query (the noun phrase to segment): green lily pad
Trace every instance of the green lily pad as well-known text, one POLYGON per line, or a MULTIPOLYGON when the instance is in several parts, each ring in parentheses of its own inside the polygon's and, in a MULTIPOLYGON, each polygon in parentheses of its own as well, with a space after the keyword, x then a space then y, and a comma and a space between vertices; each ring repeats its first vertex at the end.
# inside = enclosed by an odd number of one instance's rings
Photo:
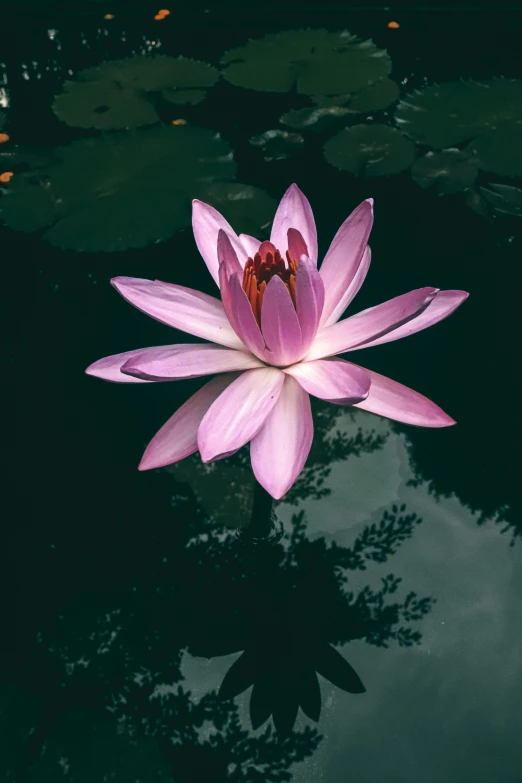
POLYGON ((243 233, 256 236, 270 226, 277 207, 277 202, 263 190, 247 184, 230 182, 215 182, 206 186, 205 198, 201 197, 221 212, 237 233, 243 233))
POLYGON ((281 123, 290 127, 301 130, 313 130, 317 132, 322 132, 329 129, 336 124, 350 113, 349 109, 345 107, 336 105, 331 106, 313 107, 308 107, 290 111, 282 115, 280 119, 281 123))
POLYGON ((352 96, 350 93, 346 93, 338 95, 315 95, 309 96, 315 105, 321 107, 337 107, 344 106, 351 100, 352 96))
POLYGON ((502 184, 490 184, 491 190, 481 187, 480 192, 489 204, 494 207, 495 213, 506 214, 522 217, 522 189, 502 184))
MULTIPOLYGON (((233 179, 236 167, 229 146, 214 131, 190 126, 179 127, 163 126, 154 128, 117 133, 104 137, 81 139, 54 151, 54 161, 33 171, 22 172, 11 180, 9 189, 0 202, 0 217, 12 229, 29 232, 45 228, 44 237, 55 246, 83 251, 113 251, 142 247, 170 236, 177 230, 191 223, 191 199, 196 197, 209 201, 215 180, 233 179)), ((243 192, 243 203, 255 197, 243 192)), ((234 183, 227 188, 243 187, 234 183)))
POLYGON ((246 45, 227 51, 220 60, 227 67, 224 72, 224 78, 234 85, 251 89, 276 92, 287 92, 294 88, 299 94, 314 95, 336 95, 342 93, 351 93, 375 83, 389 74, 391 70, 391 61, 385 50, 377 48, 371 40, 362 41, 347 32, 335 33, 320 29, 316 30, 293 30, 267 35, 263 38, 249 41, 246 45))
POLYGON ((182 57, 155 56, 150 58, 144 55, 121 60, 109 61, 80 72, 76 81, 65 81, 63 92, 54 99, 53 111, 61 120, 74 127, 96 128, 100 130, 120 129, 130 127, 137 127, 158 122, 159 118, 155 107, 150 98, 150 93, 162 93, 167 100, 178 103, 198 103, 206 96, 205 89, 213 85, 219 77, 217 70, 208 64, 182 57))
POLYGON ((400 94, 400 89, 396 82, 388 78, 383 78, 377 83, 357 92, 353 97, 349 104, 350 112, 363 113, 361 112, 382 110, 388 107, 398 99, 400 94))
POLYGON ((478 174, 478 169, 467 155, 457 149, 449 149, 439 152, 431 151, 414 163, 411 172, 413 180, 424 190, 436 184, 439 196, 465 190, 473 185, 478 174))
POLYGON ((343 129, 326 143, 324 149, 324 154, 327 161, 336 168, 356 174, 362 173, 367 176, 384 176, 398 173, 409 167, 415 159, 416 155, 415 145, 398 131, 390 126, 375 124, 361 124, 343 129))
POLYGON ((509 176, 522 176, 522 120, 520 124, 508 125, 478 137, 467 148, 468 153, 473 157, 476 164, 480 169, 500 175, 509 176))
POLYGON ((274 129, 255 136, 251 137, 249 141, 251 145, 261 148, 264 153, 264 160, 269 162, 288 158, 297 153, 302 151, 304 143, 303 135, 278 129, 274 129))
POLYGON ((402 130, 418 142, 437 148, 448 147, 468 140, 487 132, 497 130, 506 122, 522 121, 522 80, 497 78, 481 82, 469 81, 450 82, 439 85, 432 85, 421 90, 416 90, 399 103, 396 114, 396 120, 400 125, 402 130))

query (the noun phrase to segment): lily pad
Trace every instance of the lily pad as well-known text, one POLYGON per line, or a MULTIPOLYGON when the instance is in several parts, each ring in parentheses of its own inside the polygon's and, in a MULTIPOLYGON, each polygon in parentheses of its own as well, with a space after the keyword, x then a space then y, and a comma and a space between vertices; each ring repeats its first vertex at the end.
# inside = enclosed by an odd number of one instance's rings
MULTIPOLYGON (((28 232, 45 229, 44 237, 55 246, 83 251, 113 251, 142 247, 170 236, 178 229, 191 223, 191 198, 211 199, 212 188, 216 180, 233 179, 236 167, 228 144, 212 131, 191 126, 163 126, 155 128, 117 133, 104 137, 81 139, 54 151, 54 161, 37 169, 23 172, 12 179, 8 193, 0 200, 0 217, 10 228, 28 232)), ((255 197, 246 193, 242 204, 255 197)), ((243 187, 234 183, 227 188, 243 187)))
POLYGON ((303 150, 304 140, 303 135, 278 129, 274 129, 250 138, 250 144, 262 149, 264 153, 264 160, 268 162, 276 160, 286 159, 303 150))
POLYGON ((502 184, 490 184, 491 190, 481 187, 480 192, 489 204, 494 207, 495 213, 506 214, 522 217, 522 189, 502 184))
POLYGON ((212 86, 219 77, 217 70, 208 64, 183 57, 151 56, 142 55, 122 60, 109 61, 80 72, 76 81, 65 81, 63 92, 54 99, 53 108, 56 115, 66 123, 75 127, 96 128, 100 130, 118 129, 141 126, 158 122, 159 116, 149 94, 161 92, 168 101, 179 103, 198 103, 206 96, 205 88, 212 86))
POLYGON ((522 80, 497 78, 484 82, 468 81, 450 82, 439 85, 432 85, 421 90, 416 90, 399 103, 396 114, 396 120, 400 125, 402 130, 418 142, 437 148, 442 148, 461 143, 484 133, 497 130, 506 122, 522 121, 522 80))
POLYGON ((343 129, 326 143, 324 149, 324 154, 327 161, 336 168, 356 174, 362 173, 367 176, 384 176, 398 173, 409 167, 416 158, 416 149, 413 143, 393 127, 377 124, 361 124, 343 129))
POLYGON ((227 67, 224 72, 224 78, 234 85, 251 89, 276 92, 286 92, 295 89, 298 94, 315 95, 334 95, 354 92, 375 83, 389 74, 391 70, 391 61, 385 50, 377 48, 371 40, 362 41, 347 32, 336 33, 319 29, 315 30, 293 30, 267 35, 263 38, 249 41, 246 45, 227 51, 220 60, 227 67))
POLYGON ((277 207, 277 202, 263 190, 247 184, 228 182, 214 182, 206 187, 205 200, 221 212, 238 233, 244 233, 256 236, 270 226, 277 207))
POLYGON ((478 137, 470 145, 467 150, 469 154, 473 156, 476 164, 480 169, 500 175, 509 176, 522 176, 522 122, 518 124, 506 126, 478 137))
POLYGON ((411 170, 412 178, 423 190, 436 184, 439 196, 465 190, 473 185, 478 174, 478 169, 466 154, 457 149, 451 148, 440 152, 429 151, 426 155, 415 162, 411 170))
POLYGON ((379 82, 356 93, 348 105, 351 112, 361 113, 361 112, 382 110, 386 108, 396 101, 400 95, 400 89, 396 82, 388 78, 383 78, 379 82))
POLYGON ((290 127, 301 130, 313 130, 317 132, 322 132, 336 124, 350 113, 349 109, 345 107, 336 105, 331 106, 313 107, 308 107, 290 111, 282 115, 280 119, 281 123, 290 127))

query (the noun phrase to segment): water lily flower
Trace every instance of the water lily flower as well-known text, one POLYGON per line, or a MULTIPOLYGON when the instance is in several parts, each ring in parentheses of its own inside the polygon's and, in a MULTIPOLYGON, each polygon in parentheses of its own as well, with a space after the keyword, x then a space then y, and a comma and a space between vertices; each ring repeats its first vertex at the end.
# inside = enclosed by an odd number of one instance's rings
POLYGON ((250 441, 251 464, 257 481, 277 500, 288 491, 304 467, 314 436, 309 395, 340 405, 349 405, 414 426, 443 427, 456 423, 431 400, 393 380, 337 356, 348 352, 385 343, 416 333, 450 315, 468 296, 467 292, 426 287, 414 290, 344 319, 339 320, 363 284, 370 264, 368 240, 373 221, 373 201, 369 198, 359 205, 339 228, 319 269, 316 227, 310 204, 295 183, 285 192, 274 217, 270 240, 262 242, 249 235, 237 235, 218 210, 198 200, 193 201, 193 227, 196 244, 220 291, 221 299, 176 284, 117 276, 110 282, 127 301, 158 321, 208 341, 137 349, 104 358, 91 365, 85 372, 109 381, 142 383, 215 375, 179 408, 151 440, 138 467, 140 471, 176 463, 199 450, 204 463, 228 457, 250 441))

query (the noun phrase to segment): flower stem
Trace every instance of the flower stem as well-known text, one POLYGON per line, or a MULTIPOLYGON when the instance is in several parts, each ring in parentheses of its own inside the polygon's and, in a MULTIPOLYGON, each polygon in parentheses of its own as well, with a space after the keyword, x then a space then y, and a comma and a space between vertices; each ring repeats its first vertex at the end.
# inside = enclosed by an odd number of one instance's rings
POLYGON ((254 485, 254 489, 251 520, 248 530, 249 534, 256 537, 267 537, 273 528, 272 515, 273 497, 256 481, 254 485))

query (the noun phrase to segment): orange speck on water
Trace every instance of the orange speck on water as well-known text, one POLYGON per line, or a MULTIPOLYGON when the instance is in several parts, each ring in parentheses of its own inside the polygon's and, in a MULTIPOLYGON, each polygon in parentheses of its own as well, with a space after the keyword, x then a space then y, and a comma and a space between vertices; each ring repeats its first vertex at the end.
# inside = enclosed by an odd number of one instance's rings
POLYGON ((390 21, 387 26, 392 29, 397 29, 401 26, 395 21, 390 21))
POLYGON ((171 14, 170 10, 166 9, 161 9, 163 10, 158 11, 158 15, 167 16, 168 16, 171 14))
POLYGON ((158 14, 157 13, 154 17, 155 20, 163 20, 165 18, 164 15, 158 14))
POLYGON ((187 124, 187 120, 183 119, 184 118, 180 118, 172 121, 172 124, 178 126, 182 126, 187 124))
POLYGON ((108 13, 104 15, 104 19, 109 20, 114 19, 114 15, 109 13, 108 13))
POLYGON ((10 171, 9 171, 1 173, 0 176, 0 182, 4 183, 8 183, 10 180, 14 175, 14 173, 10 171))
POLYGON ((8 142, 10 138, 8 134, 2 133, 0 133, 0 143, 3 143, 8 142))

